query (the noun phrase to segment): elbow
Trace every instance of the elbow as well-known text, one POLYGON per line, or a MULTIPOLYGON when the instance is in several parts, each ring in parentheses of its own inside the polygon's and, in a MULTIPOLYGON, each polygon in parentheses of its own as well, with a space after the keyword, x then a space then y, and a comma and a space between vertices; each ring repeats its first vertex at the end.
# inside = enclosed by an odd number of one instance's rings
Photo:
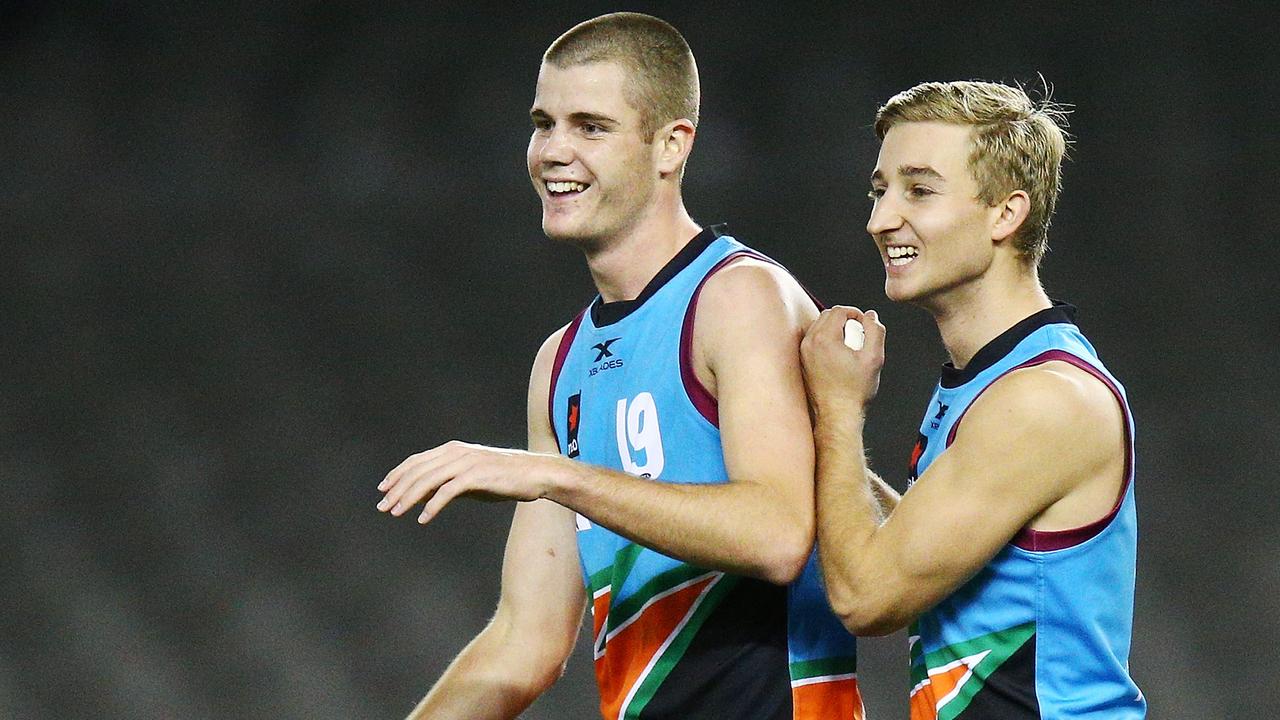
POLYGON ((841 616, 841 620, 852 634, 863 637, 885 636, 905 627, 907 623, 885 614, 877 615, 864 614, 856 617, 841 616))
POLYGON ((869 593, 861 593, 853 592, 828 584, 827 590, 828 600, 833 611, 848 631, 857 636, 867 637, 888 635, 908 625, 911 618, 903 612, 902 604, 891 602, 885 597, 877 597, 869 593))
POLYGON ((763 558, 759 574, 762 579, 777 585, 787 585, 798 579, 804 570, 811 557, 813 548, 813 538, 811 532, 798 531, 785 533, 785 537, 765 538, 761 540, 766 553, 763 558))
POLYGON ((509 659, 504 670, 510 673, 509 681, 521 684, 523 692, 535 697, 542 694, 563 676, 569 659, 568 652, 563 652, 557 647, 550 647, 541 643, 540 639, 530 638, 509 659))
POLYGON ((529 689, 539 696, 557 682, 565 673, 573 648, 573 641, 577 639, 575 633, 573 636, 548 645, 542 645, 534 652, 529 653, 526 658, 529 689))
POLYGON ((545 692, 563 676, 567 668, 568 658, 558 661, 551 659, 528 674, 526 691, 536 697, 545 692))
POLYGON ((805 566, 805 559, 802 555, 798 560, 793 558, 780 559, 770 563, 759 572, 761 578, 773 584, 780 585, 789 585, 799 578, 805 566))
POLYGON ((555 633, 546 632, 544 628, 513 628, 508 626, 498 633, 499 650, 489 670, 502 676, 500 684, 508 688, 512 695, 532 700, 544 692, 563 676, 570 658, 576 633, 562 637, 555 633))

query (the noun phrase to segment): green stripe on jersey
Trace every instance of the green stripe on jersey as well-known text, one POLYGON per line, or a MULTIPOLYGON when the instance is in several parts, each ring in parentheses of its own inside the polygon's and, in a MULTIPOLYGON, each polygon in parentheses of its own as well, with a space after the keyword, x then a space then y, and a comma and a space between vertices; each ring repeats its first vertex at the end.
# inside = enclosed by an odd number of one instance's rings
POLYGON ((592 596, 602 588, 608 586, 614 586, 616 590, 623 584, 633 568, 636 561, 645 548, 629 542, 615 553, 613 564, 599 570, 588 578, 588 593, 592 596))
POLYGON ((679 630, 646 674, 638 679, 638 686, 631 700, 622 708, 621 719, 633 720, 639 716, 683 655, 700 629, 729 592, 739 583, 740 577, 721 574, 701 598, 685 625, 679 630))
POLYGON ((694 578, 708 574, 708 570, 684 564, 655 576, 643 585, 634 593, 621 602, 617 602, 618 591, 623 581, 618 579, 614 591, 614 601, 609 609, 607 626, 605 632, 607 634, 627 621, 656 596, 666 592, 694 578))
POLYGON ((974 659, 984 653, 988 653, 974 664, 971 660, 965 664, 972 664, 972 674, 959 689, 957 695, 938 712, 938 720, 953 720, 965 709, 984 686, 986 680, 1035 634, 1035 623, 1033 621, 954 644, 926 654, 923 659, 929 669, 939 668, 959 660, 974 659))

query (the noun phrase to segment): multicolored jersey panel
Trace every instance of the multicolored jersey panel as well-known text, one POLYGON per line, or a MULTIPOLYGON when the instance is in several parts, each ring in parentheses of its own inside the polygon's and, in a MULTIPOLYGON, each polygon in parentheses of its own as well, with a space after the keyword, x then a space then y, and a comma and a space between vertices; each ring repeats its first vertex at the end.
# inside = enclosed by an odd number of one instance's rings
POLYGON ((993 383, 1011 371, 1050 362, 1065 362, 1091 373, 1113 393, 1124 414, 1127 443, 1124 489, 1110 514, 1086 526, 1054 533, 1023 529, 978 574, 912 625, 910 643, 912 720, 1002 720, 1088 718, 1127 720, 1146 717, 1146 701, 1128 673, 1134 594, 1137 531, 1133 482, 1133 424, 1123 388, 1100 362, 1095 351, 1074 323, 1074 307, 1058 304, 1024 319, 983 348, 963 371, 946 366, 926 412, 912 459, 910 479, 913 483, 952 442, 969 406, 993 383))
MULTIPOLYGON (((577 537, 586 586, 592 600, 594 658, 603 716, 608 719, 743 718, 773 720, 862 718, 863 711, 856 678, 855 642, 828 607, 813 556, 800 579, 787 587, 696 566, 643 547, 579 515, 577 537)), ((656 276, 636 300, 602 305, 598 297, 569 327, 557 353, 549 402, 552 424, 562 453, 578 460, 662 482, 694 484, 727 482, 715 401, 696 379, 690 357, 698 295, 707 277, 740 257, 767 259, 712 226, 698 235, 656 276)))

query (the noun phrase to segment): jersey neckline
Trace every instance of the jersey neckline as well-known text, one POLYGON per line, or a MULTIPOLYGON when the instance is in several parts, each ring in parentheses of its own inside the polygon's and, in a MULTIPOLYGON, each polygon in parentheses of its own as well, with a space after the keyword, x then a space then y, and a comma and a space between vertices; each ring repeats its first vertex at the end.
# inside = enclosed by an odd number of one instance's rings
POLYGON ((721 223, 705 227, 659 270, 635 299, 605 303, 598 294, 589 307, 592 324, 597 328, 613 325, 622 320, 637 310, 652 296, 681 271, 691 264, 698 256, 717 239, 726 233, 727 224, 721 223))
POLYGON ((993 366, 1012 351, 1019 343, 1036 330, 1046 325, 1066 323, 1074 325, 1077 312, 1077 307, 1054 299, 1052 307, 1041 310, 1023 319, 990 341, 977 352, 965 368, 957 369, 951 361, 942 365, 940 383, 941 387, 950 389, 959 387, 971 381, 985 370, 993 366))

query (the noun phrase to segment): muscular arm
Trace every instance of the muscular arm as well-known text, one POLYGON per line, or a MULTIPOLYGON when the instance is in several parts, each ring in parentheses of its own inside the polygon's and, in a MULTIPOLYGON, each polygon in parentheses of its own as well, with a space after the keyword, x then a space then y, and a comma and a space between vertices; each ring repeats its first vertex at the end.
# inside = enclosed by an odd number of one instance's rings
MULTIPOLYGON (((836 391, 815 399, 815 440, 817 451, 819 553, 830 600, 848 627, 858 634, 884 634, 903 627, 969 579, 1024 527, 1063 529, 1085 524, 1109 513, 1123 484, 1124 432, 1119 408, 1104 386, 1082 372, 1058 362, 1017 371, 996 382, 970 407, 952 445, 929 468, 883 523, 877 520, 877 502, 864 457, 862 405, 836 391)), ((851 374, 865 371, 874 358, 852 358, 851 374)), ((883 331, 881 327, 872 352, 883 350, 883 331)), ((806 377, 810 371, 810 355, 821 351, 806 347, 806 377)))
POLYGON ((571 509, 643 545, 694 564, 784 583, 800 574, 812 546, 814 529, 813 446, 797 352, 801 332, 817 312, 801 288, 783 271, 757 261, 743 261, 713 274, 702 290, 694 333, 695 370, 717 398, 723 454, 730 482, 719 484, 682 484, 655 481, 584 464, 548 454, 531 454, 453 442, 411 458, 391 473, 381 487, 388 493, 379 507, 397 514, 426 498, 420 521, 428 521, 453 499, 466 492, 524 500, 546 498, 571 509))
POLYGON ((701 366, 703 383, 717 398, 724 459, 730 482, 721 484, 667 484, 585 466, 577 473, 560 476, 547 496, 641 544, 695 564, 785 583, 801 572, 813 544, 813 450, 797 349, 803 328, 817 315, 812 302, 784 271, 752 260, 722 269, 705 284, 697 310, 694 341, 695 364, 701 366))
MULTIPOLYGON (((514 718, 560 676, 572 650, 585 607, 585 596, 578 563, 573 512, 546 500, 517 504, 504 554, 501 593, 496 613, 484 630, 468 645, 409 716, 410 720, 462 718, 514 718)), ((546 402, 549 370, 555 345, 550 339, 536 359, 529 391, 529 450, 554 454, 556 447, 547 419, 546 402)))

